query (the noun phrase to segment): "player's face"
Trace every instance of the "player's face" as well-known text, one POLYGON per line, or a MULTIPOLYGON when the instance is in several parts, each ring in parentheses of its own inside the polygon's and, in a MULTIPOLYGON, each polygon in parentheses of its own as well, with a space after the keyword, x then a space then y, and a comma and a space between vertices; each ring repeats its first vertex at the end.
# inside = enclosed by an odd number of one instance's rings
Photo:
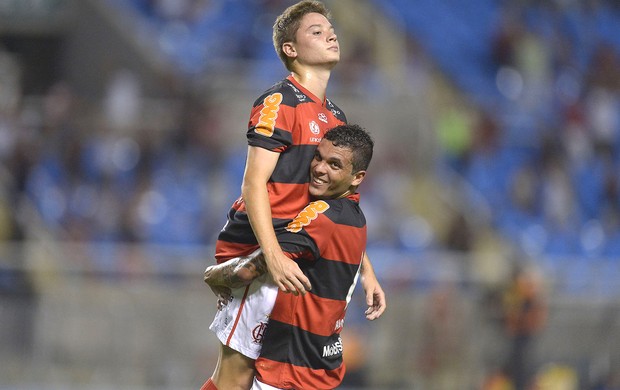
POLYGON ((347 148, 334 146, 332 142, 324 139, 320 143, 315 152, 310 168, 310 182, 309 189, 310 193, 314 198, 323 199, 331 199, 338 198, 353 186, 358 186, 365 173, 364 171, 357 172, 353 172, 352 161, 352 151, 347 148))
POLYGON ((333 27, 326 17, 318 13, 311 13, 304 15, 296 34, 296 41, 294 44, 298 62, 308 65, 334 65, 339 61, 340 57, 339 43, 333 27))

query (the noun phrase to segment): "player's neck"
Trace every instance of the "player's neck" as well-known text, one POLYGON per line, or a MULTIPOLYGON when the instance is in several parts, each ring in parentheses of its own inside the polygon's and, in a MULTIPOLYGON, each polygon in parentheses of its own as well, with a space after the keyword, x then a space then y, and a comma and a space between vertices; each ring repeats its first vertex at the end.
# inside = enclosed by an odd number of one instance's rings
POLYGON ((311 68, 301 68, 293 70, 292 74, 296 81, 300 83, 305 88, 314 94, 317 98, 321 99, 321 101, 325 99, 327 87, 331 71, 323 69, 319 70, 311 68))

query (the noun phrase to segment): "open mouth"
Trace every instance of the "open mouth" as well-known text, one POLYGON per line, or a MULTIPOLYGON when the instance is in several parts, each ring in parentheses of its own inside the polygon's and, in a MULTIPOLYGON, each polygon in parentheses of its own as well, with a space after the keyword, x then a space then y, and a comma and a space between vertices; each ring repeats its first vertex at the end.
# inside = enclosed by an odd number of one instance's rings
POLYGON ((311 181, 313 184, 318 186, 323 185, 327 183, 327 181, 320 179, 314 176, 311 176, 311 181))

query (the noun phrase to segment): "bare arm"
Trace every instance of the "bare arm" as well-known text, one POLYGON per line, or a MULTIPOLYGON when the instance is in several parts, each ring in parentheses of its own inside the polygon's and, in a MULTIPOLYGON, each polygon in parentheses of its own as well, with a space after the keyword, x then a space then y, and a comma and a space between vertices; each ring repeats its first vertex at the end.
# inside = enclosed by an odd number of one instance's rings
POLYGON ((232 289, 242 287, 250 284, 255 279, 267 272, 266 264, 262 252, 255 255, 233 258, 221 264, 209 266, 205 271, 204 276, 204 282, 211 286, 222 286, 232 289))
POLYGON ((265 261, 260 251, 257 251, 248 256, 233 258, 224 263, 207 267, 204 274, 204 282, 208 284, 211 289, 218 299, 217 306, 219 310, 231 300, 231 289, 242 287, 248 285, 255 279, 267 272, 265 261))
POLYGON ((262 148, 249 146, 248 153, 242 188, 242 194, 250 222, 255 235, 264 255, 267 268, 274 282, 282 291, 305 294, 306 290, 312 289, 310 283, 297 264, 283 253, 277 239, 273 228, 271 211, 267 187, 267 183, 278 161, 279 154, 262 148))
POLYGON ((368 307, 365 313, 367 320, 374 320, 380 317, 387 307, 385 294, 378 281, 374 272, 374 269, 366 253, 365 254, 362 262, 361 275, 361 280, 366 296, 366 302, 368 307))

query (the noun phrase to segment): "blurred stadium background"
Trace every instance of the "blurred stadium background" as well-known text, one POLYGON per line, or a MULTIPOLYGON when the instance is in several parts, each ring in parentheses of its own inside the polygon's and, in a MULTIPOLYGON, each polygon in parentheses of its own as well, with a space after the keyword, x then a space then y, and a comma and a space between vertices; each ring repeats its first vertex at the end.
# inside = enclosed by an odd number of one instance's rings
MULTIPOLYGON (((389 311, 373 324, 363 320, 364 300, 359 288, 347 319, 345 342, 349 372, 343 389, 523 389, 620 389, 620 7, 618 1, 588 0, 334 0, 325 2, 332 9, 344 57, 332 76, 329 94, 345 111, 350 121, 365 125, 375 136, 378 148, 369 179, 361 189, 370 229, 370 255, 388 296, 389 311)), ((269 40, 274 17, 293 0, 0 0, 0 389, 197 389, 211 373, 217 357, 215 338, 206 330, 215 310, 212 294, 202 284, 202 271, 211 260, 214 238, 239 190, 245 155, 245 133, 250 107, 257 94, 285 75, 269 40)))

